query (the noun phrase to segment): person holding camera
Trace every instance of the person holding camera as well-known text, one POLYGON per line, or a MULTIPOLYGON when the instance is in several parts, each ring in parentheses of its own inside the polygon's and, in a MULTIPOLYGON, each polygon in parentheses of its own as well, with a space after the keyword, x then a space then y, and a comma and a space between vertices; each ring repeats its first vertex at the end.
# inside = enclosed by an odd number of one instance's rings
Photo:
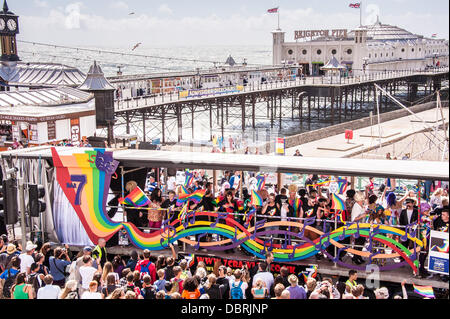
POLYGON ((71 261, 68 254, 67 248, 57 247, 54 251, 54 256, 49 257, 50 273, 53 277, 54 281, 54 285, 58 285, 60 288, 64 288, 66 277, 67 274, 65 270, 67 266, 71 264, 71 261))

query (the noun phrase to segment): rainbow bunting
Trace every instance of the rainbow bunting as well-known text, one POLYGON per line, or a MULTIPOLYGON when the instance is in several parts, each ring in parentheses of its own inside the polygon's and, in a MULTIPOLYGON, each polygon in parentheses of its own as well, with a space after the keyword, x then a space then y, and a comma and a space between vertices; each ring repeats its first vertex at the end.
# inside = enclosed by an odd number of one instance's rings
POLYGON ((131 193, 124 198, 120 198, 119 201, 120 204, 137 207, 143 207, 148 205, 152 202, 149 199, 142 190, 138 187, 136 187, 131 193))
POLYGON ((180 195, 178 200, 177 201, 177 206, 180 206, 188 201, 191 201, 195 203, 195 204, 199 204, 204 196, 206 192, 206 190, 198 190, 192 193, 193 194, 180 195))
POLYGON ((421 286, 415 285, 413 284, 414 289, 415 293, 419 294, 420 295, 425 298, 429 298, 434 299, 435 297, 434 292, 432 286, 421 286))
POLYGON ((335 194, 331 194, 332 205, 331 208, 332 209, 336 211, 341 211, 345 210, 345 206, 344 202, 339 196, 335 194))
POLYGON ((251 205, 256 207, 257 206, 263 206, 263 202, 262 198, 256 191, 252 190, 251 199, 251 205))

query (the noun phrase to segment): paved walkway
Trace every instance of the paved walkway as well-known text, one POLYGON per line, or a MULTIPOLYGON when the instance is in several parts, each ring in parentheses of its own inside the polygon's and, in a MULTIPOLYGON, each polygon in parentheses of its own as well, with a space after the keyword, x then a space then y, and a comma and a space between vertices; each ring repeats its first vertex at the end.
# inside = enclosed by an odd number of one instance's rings
MULTIPOLYGON (((420 132, 429 127, 435 127, 438 123, 442 129, 442 122, 440 112, 437 115, 437 109, 432 109, 413 115, 381 123, 381 140, 379 137, 379 127, 377 124, 377 118, 375 115, 372 122, 376 124, 371 127, 369 122, 367 127, 353 131, 354 139, 348 144, 345 138, 345 134, 341 134, 318 140, 291 148, 286 149, 286 156, 293 156, 298 148, 304 157, 349 157, 354 156, 362 152, 366 152, 380 145, 380 140, 383 145, 391 144, 412 134, 420 132), (419 121, 424 120, 425 124, 419 121)), ((447 127, 449 119, 449 109, 444 107, 443 111, 447 127)))

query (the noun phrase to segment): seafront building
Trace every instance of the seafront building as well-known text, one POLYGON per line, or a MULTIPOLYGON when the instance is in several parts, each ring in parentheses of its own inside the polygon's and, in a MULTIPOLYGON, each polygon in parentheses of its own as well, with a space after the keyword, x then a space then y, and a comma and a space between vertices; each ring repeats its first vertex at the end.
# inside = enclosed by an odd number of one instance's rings
POLYGON ((338 60, 340 64, 347 68, 341 72, 351 75, 363 75, 372 72, 406 70, 423 70, 435 66, 449 66, 449 41, 444 39, 430 38, 412 33, 400 27, 382 23, 379 18, 373 25, 361 26, 351 31, 343 30, 311 30, 295 31, 294 36, 295 42, 285 42, 286 33, 281 30, 273 30, 273 65, 298 65, 302 73, 307 76, 315 76, 324 75, 323 66, 334 57, 338 60))

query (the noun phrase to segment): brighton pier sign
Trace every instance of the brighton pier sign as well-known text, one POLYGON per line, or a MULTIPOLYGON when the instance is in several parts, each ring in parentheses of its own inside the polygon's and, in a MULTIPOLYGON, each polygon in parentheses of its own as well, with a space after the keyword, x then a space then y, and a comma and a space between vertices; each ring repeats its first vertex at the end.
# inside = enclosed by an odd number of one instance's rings
POLYGON ((319 36, 324 37, 343 38, 347 38, 347 30, 345 29, 336 29, 334 30, 311 30, 295 31, 295 40, 301 39, 309 37, 311 38, 319 36))

